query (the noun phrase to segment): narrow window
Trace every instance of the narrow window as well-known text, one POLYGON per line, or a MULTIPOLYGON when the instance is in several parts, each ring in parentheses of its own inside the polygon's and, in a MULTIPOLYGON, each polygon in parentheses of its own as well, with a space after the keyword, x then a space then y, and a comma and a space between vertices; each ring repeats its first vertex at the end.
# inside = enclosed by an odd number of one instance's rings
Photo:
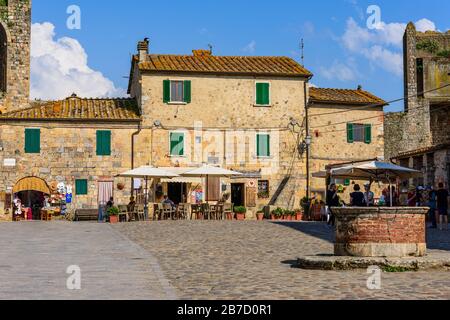
POLYGON ((39 154, 40 152, 40 129, 25 129, 25 153, 32 154, 39 154))
POLYGON ((5 30, 1 24, 0 25, 0 92, 6 93, 7 91, 7 38, 5 30))
POLYGON ((76 195, 87 195, 88 193, 88 180, 86 179, 77 179, 75 182, 75 189, 76 195))
POLYGON ((184 150, 184 133, 175 132, 171 132, 170 135, 170 155, 173 156, 183 156, 185 155, 184 150))
POLYGON ((257 157, 270 157, 270 135, 268 134, 257 134, 256 138, 257 148, 257 157))
POLYGON ((100 130, 98 131, 97 132, 97 145, 96 152, 98 156, 110 156, 111 154, 111 131, 106 131, 100 130))
POLYGON ((269 106, 270 104, 270 84, 268 83, 256 83, 256 105, 261 106, 269 106))
POLYGON ((183 81, 171 81, 171 102, 184 102, 184 85, 183 81))

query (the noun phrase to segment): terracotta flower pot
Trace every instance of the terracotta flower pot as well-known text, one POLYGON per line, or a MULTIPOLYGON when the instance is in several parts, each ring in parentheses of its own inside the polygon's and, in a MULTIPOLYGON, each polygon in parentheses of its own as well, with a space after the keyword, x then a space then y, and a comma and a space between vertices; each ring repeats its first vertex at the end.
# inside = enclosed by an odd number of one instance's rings
POLYGON ((296 216, 296 221, 302 221, 303 219, 303 214, 301 213, 297 213, 296 216))
POLYGON ((263 221, 264 219, 264 214, 260 213, 258 213, 257 216, 257 220, 259 221, 263 221))
POLYGON ((226 219, 229 220, 233 220, 233 216, 232 213, 227 213, 226 215, 226 219))
POLYGON ((110 216, 109 219, 111 224, 115 224, 118 223, 119 219, 118 216, 110 216))
POLYGON ((244 221, 245 219, 245 214, 241 213, 236 213, 236 219, 239 221, 244 221))

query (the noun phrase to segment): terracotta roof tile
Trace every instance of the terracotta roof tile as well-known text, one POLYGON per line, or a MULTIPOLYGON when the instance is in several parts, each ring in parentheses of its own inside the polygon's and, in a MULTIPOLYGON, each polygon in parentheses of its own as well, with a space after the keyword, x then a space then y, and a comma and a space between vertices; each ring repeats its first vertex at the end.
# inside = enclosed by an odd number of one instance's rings
POLYGON ((164 55, 152 54, 148 55, 148 61, 140 62, 139 67, 142 71, 157 72, 161 72, 165 71, 172 72, 208 73, 217 74, 241 74, 274 76, 305 77, 312 76, 312 73, 292 59, 287 57, 268 57, 246 56, 214 56, 210 54, 202 53, 194 53, 194 55, 164 55))
POLYGON ((353 104, 360 105, 369 104, 386 105, 385 101, 366 91, 359 89, 355 90, 345 89, 319 88, 310 88, 309 92, 310 96, 310 101, 320 103, 343 104, 353 104))
POLYGON ((124 98, 114 99, 103 99, 81 98, 74 96, 61 101, 31 102, 32 107, 3 114, 0 114, 0 120, 62 120, 98 120, 117 121, 140 120, 140 116, 137 103, 135 99, 124 98))

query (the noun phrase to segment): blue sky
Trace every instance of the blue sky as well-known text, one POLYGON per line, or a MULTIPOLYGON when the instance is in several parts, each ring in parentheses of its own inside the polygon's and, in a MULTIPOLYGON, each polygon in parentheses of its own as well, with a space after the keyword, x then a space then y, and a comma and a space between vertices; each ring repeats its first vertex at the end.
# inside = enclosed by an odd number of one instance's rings
MULTIPOLYGON (((150 37, 150 52, 157 53, 190 54, 192 49, 207 48, 207 44, 213 44, 215 55, 250 55, 291 56, 300 62, 299 43, 302 37, 305 42, 305 66, 315 74, 312 83, 322 87, 355 88, 359 85, 386 100, 396 99, 403 95, 403 86, 399 60, 401 48, 398 44, 404 25, 411 20, 425 27, 430 26, 442 31, 450 30, 450 1, 442 0, 413 1, 399 0, 374 1, 352 0, 328 0, 306 1, 280 0, 275 1, 247 0, 193 0, 189 1, 135 0, 121 1, 93 0, 33 0, 33 23, 48 22, 55 26, 53 41, 66 37, 78 40, 82 48, 76 47, 72 42, 70 46, 78 54, 84 50, 89 68, 102 73, 104 77, 113 81, 117 93, 126 88, 130 64, 130 55, 135 52, 137 40, 150 37), (368 30, 365 23, 368 18, 367 7, 373 4, 380 6, 383 25, 380 30, 368 30), (81 30, 70 30, 66 27, 67 7, 74 4, 81 8, 81 30), (388 39, 397 37, 396 44, 388 39)), ((37 61, 31 64, 38 70, 46 70, 46 64, 37 61)), ((388 110, 398 110, 402 108, 401 104, 391 106, 388 110)), ((35 83, 45 82, 45 78, 40 77, 35 83)), ((50 89, 40 86, 41 91, 50 89)), ((65 51, 64 56, 72 53, 65 51)), ((77 79, 71 74, 71 80, 77 79)), ((90 78, 83 78, 87 83, 90 78)))

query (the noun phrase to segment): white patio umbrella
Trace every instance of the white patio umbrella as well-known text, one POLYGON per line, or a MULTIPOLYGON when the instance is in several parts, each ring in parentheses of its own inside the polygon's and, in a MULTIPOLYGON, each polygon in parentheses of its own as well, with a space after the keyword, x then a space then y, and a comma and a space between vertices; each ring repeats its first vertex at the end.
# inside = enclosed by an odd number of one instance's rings
POLYGON ((235 176, 239 176, 243 174, 242 173, 225 169, 218 167, 207 165, 198 168, 184 173, 183 172, 182 176, 191 177, 197 177, 206 178, 206 183, 205 190, 206 201, 208 198, 208 182, 210 177, 227 178, 235 176))
POLYGON ((330 175, 335 178, 347 178, 360 179, 374 181, 379 181, 388 182, 390 187, 390 204, 392 207, 392 190, 391 186, 392 180, 397 178, 404 179, 408 179, 423 176, 422 172, 408 168, 403 167, 390 163, 378 161, 370 161, 370 162, 348 165, 341 167, 332 168, 330 171, 330 175))
POLYGON ((116 176, 118 177, 137 178, 141 178, 145 180, 145 187, 144 206, 145 204, 144 210, 146 218, 148 217, 148 179, 158 179, 160 178, 169 179, 180 176, 179 175, 169 171, 149 166, 144 166, 136 169, 131 170, 118 175, 116 176))

